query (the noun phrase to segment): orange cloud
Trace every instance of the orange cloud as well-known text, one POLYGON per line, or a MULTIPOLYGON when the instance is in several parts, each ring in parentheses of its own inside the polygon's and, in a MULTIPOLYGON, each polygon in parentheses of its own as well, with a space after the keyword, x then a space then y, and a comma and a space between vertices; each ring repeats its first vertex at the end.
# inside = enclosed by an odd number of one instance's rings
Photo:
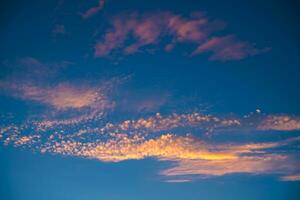
POLYGON ((137 160, 149 157, 155 158, 161 161, 171 161, 176 163, 171 168, 163 170, 161 174, 165 176, 188 176, 192 175, 213 176, 222 176, 228 174, 239 173, 262 174, 277 174, 286 176, 283 180, 288 179, 289 175, 298 169, 296 161, 287 153, 278 153, 269 150, 284 146, 299 141, 299 137, 289 139, 277 142, 259 143, 247 143, 243 144, 233 143, 218 143, 212 144, 189 135, 183 136, 178 136, 171 134, 165 134, 155 138, 148 138, 146 135, 137 133, 132 135, 121 132, 117 133, 110 133, 107 140, 99 139, 89 142, 81 142, 68 139, 50 141, 40 148, 41 152, 46 152, 97 159, 106 162, 119 162, 125 160, 137 160))
POLYGON ((29 145, 33 143, 41 137, 40 135, 31 135, 27 136, 23 136, 15 140, 14 144, 17 146, 28 145, 29 145))
POLYGON ((206 144, 203 142, 195 140, 191 137, 183 137, 167 134, 155 139, 150 139, 148 140, 141 136, 134 136, 132 139, 125 135, 120 136, 115 139, 111 139, 106 142, 86 143, 74 142, 68 141, 60 143, 55 143, 55 145, 50 148, 50 152, 93 158, 103 161, 111 161, 115 162, 124 160, 135 159, 142 159, 148 157, 154 157, 163 160, 192 159, 215 160, 232 159, 236 159, 236 155, 231 152, 211 151, 206 148, 206 144))
MULTIPOLYGON (((15 146, 27 147, 45 153, 74 156, 85 158, 96 159, 105 162, 118 162, 126 160, 138 160, 151 157, 161 161, 169 161, 173 163, 170 168, 160 171, 162 175, 167 176, 171 182, 174 181, 187 180, 183 177, 189 176, 188 180, 192 180, 194 175, 207 177, 214 176, 222 176, 228 174, 239 173, 262 174, 275 174, 282 176, 281 180, 297 180, 295 173, 299 171, 298 161, 292 152, 286 151, 282 151, 282 147, 291 146, 298 148, 300 137, 293 137, 288 139, 271 142, 242 143, 238 142, 234 143, 213 143, 200 139, 189 134, 185 135, 163 134, 147 134, 156 131, 169 131, 174 128, 178 127, 197 126, 210 126, 215 127, 239 126, 243 125, 241 121, 234 119, 219 118, 211 115, 204 115, 197 113, 191 113, 189 114, 174 114, 166 116, 162 116, 158 114, 152 117, 133 120, 127 120, 118 124, 107 123, 105 127, 95 127, 83 126, 78 130, 71 127, 72 121, 42 121, 36 124, 25 124, 21 126, 10 126, 0 129, 0 140, 4 139, 4 144, 11 144, 15 146), (23 135, 23 131, 28 129, 29 126, 31 130, 35 130, 35 134, 29 135, 23 135), (46 127, 52 127, 51 132, 42 130, 46 127), (58 131, 66 126, 68 131, 58 131)), ((286 119, 285 122, 291 121, 286 119)))
POLYGON ((273 173, 286 173, 295 169, 296 167, 291 164, 288 160, 288 156, 282 155, 263 155, 259 156, 240 156, 233 160, 226 159, 222 160, 182 160, 178 161, 178 165, 172 168, 162 171, 161 174, 168 176, 193 175, 216 176, 222 176, 227 174, 240 173, 262 174, 273 173))
MULTIPOLYGON (((267 149, 279 147, 285 143, 280 142, 270 143, 230 144, 211 144, 190 136, 178 136, 170 134, 166 134, 154 139, 147 139, 141 135, 137 135, 130 137, 125 134, 119 134, 105 142, 99 141, 86 143, 71 141, 66 141, 50 143, 42 148, 41 152, 46 152, 83 157, 88 158, 92 158, 107 162, 117 162, 125 160, 138 159, 143 159, 148 157, 152 157, 164 161, 172 161, 177 164, 161 172, 162 175, 169 176, 204 175, 205 176, 221 176, 234 173, 269 174, 288 174, 296 170, 297 166, 287 154, 267 153, 267 149)), ((283 179, 288 179, 288 176, 283 179)))
POLYGON ((286 181, 300 181, 300 174, 296 174, 294 175, 290 175, 281 177, 281 180, 286 181))

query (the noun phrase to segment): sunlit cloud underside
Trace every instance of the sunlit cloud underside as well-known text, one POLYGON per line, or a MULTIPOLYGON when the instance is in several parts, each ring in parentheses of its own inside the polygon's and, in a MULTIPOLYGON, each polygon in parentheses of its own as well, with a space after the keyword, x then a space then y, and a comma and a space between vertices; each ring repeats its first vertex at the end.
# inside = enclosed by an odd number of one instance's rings
MULTIPOLYGON (((208 138, 217 134, 230 134, 230 132, 238 132, 242 134, 259 134, 267 131, 271 135, 279 131, 289 132, 300 130, 300 120, 297 116, 279 115, 270 115, 262 114, 260 110, 247 116, 229 115, 218 116, 196 112, 187 113, 151 114, 147 117, 128 119, 117 121, 110 121, 108 116, 118 112, 118 102, 115 102, 105 88, 117 88, 121 81, 115 81, 107 80, 92 86, 88 83, 80 86, 68 82, 58 84, 51 88, 46 86, 40 87, 32 86, 32 81, 20 84, 17 82, 7 89, 7 94, 15 98, 35 104, 45 105, 45 112, 37 117, 35 116, 22 123, 8 123, 1 127, 0 137, 4 144, 37 152, 58 155, 66 155, 98 160, 102 162, 119 162, 127 160, 138 160, 148 158, 153 158, 159 161, 170 162, 170 167, 159 172, 162 176, 166 177, 168 182, 183 182, 200 178, 214 177, 237 173, 260 174, 277 174, 283 181, 298 180, 299 175, 299 162, 295 153, 299 150, 300 137, 294 137, 277 141, 257 142, 214 142, 208 138), (51 108, 51 116, 47 110, 51 108)), ((6 85, 5 81, 1 84, 6 85)))

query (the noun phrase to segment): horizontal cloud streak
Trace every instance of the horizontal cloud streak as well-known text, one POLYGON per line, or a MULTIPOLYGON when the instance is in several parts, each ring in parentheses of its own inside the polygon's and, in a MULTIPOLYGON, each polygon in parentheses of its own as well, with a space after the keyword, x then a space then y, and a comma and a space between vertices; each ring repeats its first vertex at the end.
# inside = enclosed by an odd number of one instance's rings
POLYGON ((216 176, 222 176, 227 174, 240 173, 262 174, 266 174, 275 173, 284 174, 289 172, 295 170, 296 166, 291 165, 287 156, 281 155, 262 155, 260 156, 240 156, 233 160, 210 160, 212 161, 204 160, 185 160, 179 161, 177 166, 163 171, 162 174, 168 176, 193 175, 216 176))
POLYGON ((100 101, 104 99, 103 94, 95 89, 91 88, 81 87, 75 87, 69 84, 64 84, 64 83, 56 86, 52 88, 44 88, 36 86, 26 85, 15 89, 19 90, 18 91, 18 95, 22 98, 26 100, 31 100, 36 101, 50 105, 57 109, 76 108, 80 108, 87 107, 93 105, 96 101, 100 101))
POLYGON ((212 56, 209 58, 212 60, 220 60, 224 61, 229 60, 239 60, 245 58, 245 57, 257 54, 261 52, 252 45, 246 42, 242 42, 238 41, 233 37, 235 36, 225 36, 223 37, 214 37, 202 44, 195 50, 193 54, 201 54, 207 52, 212 52, 212 56))
POLYGON ((296 175, 283 176, 282 179, 284 181, 300 181, 300 174, 296 174, 296 175))

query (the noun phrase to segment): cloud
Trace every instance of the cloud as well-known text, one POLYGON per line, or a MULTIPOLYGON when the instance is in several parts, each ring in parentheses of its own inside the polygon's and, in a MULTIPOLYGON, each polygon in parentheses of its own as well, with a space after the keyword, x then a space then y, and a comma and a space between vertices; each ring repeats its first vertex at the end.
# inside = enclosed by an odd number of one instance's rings
POLYGON ((35 140, 39 139, 42 136, 38 135, 32 135, 28 136, 23 136, 15 140, 14 144, 17 146, 27 145, 32 143, 36 141, 35 140))
POLYGON ((133 138, 123 134, 119 134, 114 139, 110 139, 106 142, 98 141, 86 143, 71 141, 56 142, 48 146, 41 148, 41 152, 50 152, 58 154, 69 155, 97 159, 101 161, 110 162, 117 162, 125 160, 142 159, 149 157, 155 158, 161 161, 171 161, 175 162, 175 166, 173 165, 168 169, 161 171, 162 175, 170 177, 174 176, 201 175, 205 177, 210 176, 222 176, 228 174, 240 173, 261 174, 278 174, 283 175, 291 173, 297 169, 297 165, 288 154, 272 153, 267 150, 269 149, 281 147, 282 143, 272 143, 224 144, 211 144, 191 136, 178 136, 171 134, 165 134, 153 139, 147 139, 142 136, 135 135, 133 138))
MULTIPOLYGON (((46 74, 52 72, 48 65, 33 58, 25 58, 18 61, 21 72, 10 74, 8 78, 1 82, 2 86, 9 90, 9 94, 21 99, 42 104, 51 109, 55 114, 48 115, 44 113, 33 120, 29 119, 15 124, 1 125, 0 132, 0 139, 6 145, 12 145, 19 148, 26 148, 43 153, 74 156, 91 159, 96 159, 103 162, 120 162, 126 160, 138 160, 148 158, 153 158, 159 161, 168 162, 170 166, 160 172, 170 181, 192 180, 198 176, 204 177, 219 176, 238 173, 263 174, 275 174, 282 177, 281 180, 296 180, 299 169, 299 162, 294 155, 299 149, 299 136, 272 142, 250 142, 242 143, 241 141, 231 142, 224 141, 212 142, 205 133, 228 129, 240 132, 246 129, 254 134, 258 130, 269 130, 290 131, 299 129, 299 117, 284 115, 262 115, 259 109, 255 115, 247 117, 223 117, 195 112, 183 113, 156 114, 151 116, 134 118, 128 118, 121 116, 119 121, 110 121, 118 112, 105 115, 105 111, 111 111, 114 106, 113 102, 109 100, 107 91, 112 90, 115 81, 109 81, 98 84, 70 82, 60 82, 55 84, 47 79, 46 74), (29 77, 25 76, 29 70, 33 70, 29 77), (44 77, 39 79, 34 77, 44 77)), ((139 99, 141 103, 137 107, 136 112, 145 109, 153 110, 166 102, 165 98, 159 99, 154 95, 139 99)), ((195 36, 186 36, 182 33, 176 40, 192 40, 195 36)), ((214 43, 203 48, 211 49, 214 43)), ((54 65, 60 69, 60 65, 54 65)), ((152 40, 142 39, 146 41, 152 40)))
POLYGON ((186 179, 174 179, 170 180, 166 180, 165 182, 172 183, 181 183, 192 182, 192 180, 186 179))
MULTIPOLYGON (((168 181, 173 182, 184 180, 193 180, 198 177, 211 177, 237 173, 278 175, 282 180, 297 179, 296 174, 299 170, 299 161, 295 155, 299 148, 300 137, 291 137, 287 139, 270 142, 244 142, 236 140, 234 142, 222 141, 214 142, 199 133, 204 128, 235 127, 242 131, 245 122, 241 119, 220 117, 195 113, 162 115, 158 113, 152 117, 127 120, 118 123, 104 122, 107 118, 102 119, 97 121, 95 116, 91 114, 79 116, 77 118, 61 120, 48 120, 28 121, 20 125, 11 125, 0 128, 0 138, 7 145, 31 149, 43 153, 73 156, 90 159, 96 159, 103 162, 119 162, 127 160, 138 160, 150 158, 169 163, 169 167, 160 172, 168 181), (191 130, 190 127, 196 128, 196 132, 185 134, 181 131, 191 130), (175 128, 181 128, 179 132, 174 134, 175 128), (35 134, 27 134, 31 132, 35 134)), ((254 122, 259 119, 263 121, 271 116, 255 118, 254 122)))
POLYGON ((57 34, 65 34, 66 33, 65 28, 65 26, 61 24, 55 24, 54 29, 53 27, 52 33, 56 35, 57 34))
POLYGON ((132 159, 142 159, 148 157, 154 157, 163 160, 192 159, 217 160, 230 159, 235 159, 236 155, 231 152, 214 151, 210 151, 204 142, 196 140, 192 137, 177 136, 170 134, 162 135, 155 139, 146 139, 145 137, 138 135, 132 137, 122 134, 117 134, 115 138, 112 138, 105 142, 100 141, 92 143, 85 143, 70 141, 64 141, 60 143, 56 143, 42 151, 46 151, 67 155, 71 155, 94 158, 104 161, 110 161, 115 162, 132 159))
POLYGON ((153 112, 158 112, 165 104, 166 106, 169 101, 170 97, 171 96, 169 92, 158 91, 144 90, 132 90, 134 91, 125 92, 122 95, 123 98, 117 104, 118 109, 128 112, 136 112, 140 113, 153 112))
MULTIPOLYGON (((223 153, 235 155, 234 159, 214 159, 210 160, 202 159, 181 159, 177 161, 175 166, 168 169, 162 171, 161 174, 167 176, 179 176, 196 175, 200 175, 204 177, 215 176, 221 176, 229 174, 239 173, 260 174, 280 174, 282 175, 291 173, 298 170, 298 165, 294 158, 288 154, 284 153, 276 153, 273 151, 268 151, 268 149, 275 149, 293 141, 287 139, 287 141, 268 143, 252 143, 240 145, 241 144, 231 144, 227 145, 221 144, 219 145, 207 146, 213 149, 222 149, 223 153)), ((299 138, 296 139, 299 141, 299 138)))
POLYGON ((257 54, 261 51, 257 49, 252 45, 247 42, 245 42, 237 41, 234 36, 230 35, 231 36, 218 37, 214 37, 208 40, 204 43, 199 46, 193 53, 194 54, 201 54, 207 52, 212 52, 212 56, 209 58, 212 60, 220 60, 224 61, 229 60, 239 60, 244 58, 250 56, 257 54))
POLYGON ((286 181, 300 181, 300 174, 296 174, 294 175, 283 176, 281 179, 281 180, 286 181))
POLYGON ((193 175, 214 176, 222 176, 227 174, 242 173, 258 174, 287 173, 290 171, 294 170, 297 166, 292 166, 288 160, 288 157, 283 155, 263 155, 259 156, 240 156, 233 160, 226 159, 222 160, 182 160, 177 163, 178 165, 172 168, 162 171, 162 175, 171 176, 193 175))
POLYGON ((276 115, 272 116, 272 115, 267 117, 258 125, 258 129, 261 130, 272 130, 283 131, 287 131, 300 130, 300 120, 298 117, 294 117, 286 115, 276 115))
POLYGON ((103 9, 105 2, 105 0, 98 0, 98 5, 94 7, 89 8, 87 11, 82 14, 81 15, 83 19, 86 19, 96 14, 103 9))
POLYGON ((69 109, 92 109, 95 111, 103 110, 112 106, 113 102, 109 102, 106 95, 114 86, 120 82, 119 78, 113 78, 109 80, 94 82, 88 82, 82 79, 80 84, 75 80, 63 81, 62 74, 62 70, 72 63, 66 61, 55 63, 44 63, 35 58, 29 57, 18 59, 15 63, 6 62, 4 66, 8 68, 7 72, 0 81, 0 87, 5 94, 22 100, 35 102, 61 111, 69 109))
POLYGON ((95 51, 95 56, 106 56, 110 54, 114 50, 118 48, 122 48, 124 53, 131 54, 137 52, 140 47, 147 45, 152 44, 156 42, 161 33, 161 24, 159 15, 155 16, 144 17, 138 18, 137 14, 133 13, 125 16, 114 17, 112 21, 112 29, 105 33, 103 41, 96 44, 95 51), (132 44, 123 47, 124 42, 125 42, 131 34, 137 41, 132 44))
POLYGON ((137 130, 147 130, 151 132, 161 131, 165 130, 169 130, 180 127, 193 127, 212 128, 224 127, 235 126, 241 125, 238 119, 223 119, 213 116, 209 115, 205 115, 195 112, 194 113, 182 114, 177 114, 175 113, 168 116, 163 116, 159 113, 156 113, 156 115, 148 118, 142 118, 135 120, 126 120, 118 124, 107 123, 105 127, 101 130, 105 131, 122 130, 120 131, 137 130))
POLYGON ((167 25, 169 29, 170 34, 174 35, 174 39, 180 42, 188 42, 186 41, 194 42, 198 42, 203 40, 207 38, 209 33, 206 29, 207 29, 207 26, 210 26, 208 19, 203 14, 199 13, 197 15, 193 15, 191 18, 187 19, 180 17, 182 16, 175 15, 171 15, 167 20, 167 25))
POLYGON ((0 85, 3 89, 10 88, 14 87, 19 84, 19 85, 26 84, 34 82, 35 83, 43 83, 53 79, 58 76, 60 71, 68 67, 74 63, 68 61, 52 62, 43 62, 33 57, 25 57, 14 60, 13 62, 9 61, 3 61, 3 71, 7 71, 7 73, 3 74, 0 81, 0 85))
POLYGON ((218 30, 224 27, 223 23, 209 20, 203 13, 193 13, 188 17, 177 15, 170 12, 158 12, 150 14, 126 13, 112 18, 111 23, 112 27, 106 31, 101 41, 97 42, 95 49, 95 57, 104 57, 120 51, 124 54, 133 54, 147 48, 149 46, 155 46, 161 43, 165 46, 165 50, 168 52, 172 51, 175 47, 177 43, 189 43, 199 46, 196 50, 193 51, 192 55, 201 54, 205 52, 211 52, 214 54, 209 58, 212 60, 220 60, 224 61, 231 60, 237 60, 260 53, 264 52, 264 50, 259 50, 252 44, 238 40, 232 35, 228 36, 214 37, 213 34, 218 30), (169 44, 165 42, 169 40, 169 44))
POLYGON ((102 100, 106 97, 100 91, 93 88, 82 87, 78 87, 71 85, 67 83, 61 83, 54 87, 42 87, 31 85, 26 85, 18 86, 15 88, 17 91, 15 95, 25 100, 29 100, 36 101, 40 103, 47 104, 57 109, 77 108, 78 109, 91 106, 97 101, 102 100))

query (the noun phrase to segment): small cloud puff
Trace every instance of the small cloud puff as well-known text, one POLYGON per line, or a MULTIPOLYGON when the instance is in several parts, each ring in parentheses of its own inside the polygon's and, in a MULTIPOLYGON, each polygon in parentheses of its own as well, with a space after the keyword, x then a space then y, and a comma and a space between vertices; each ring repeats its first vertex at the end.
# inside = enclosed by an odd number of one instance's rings
POLYGON ((82 14, 81 15, 83 19, 86 19, 96 14, 103 9, 105 2, 105 0, 99 0, 98 3, 98 5, 94 7, 89 8, 87 11, 82 14))

